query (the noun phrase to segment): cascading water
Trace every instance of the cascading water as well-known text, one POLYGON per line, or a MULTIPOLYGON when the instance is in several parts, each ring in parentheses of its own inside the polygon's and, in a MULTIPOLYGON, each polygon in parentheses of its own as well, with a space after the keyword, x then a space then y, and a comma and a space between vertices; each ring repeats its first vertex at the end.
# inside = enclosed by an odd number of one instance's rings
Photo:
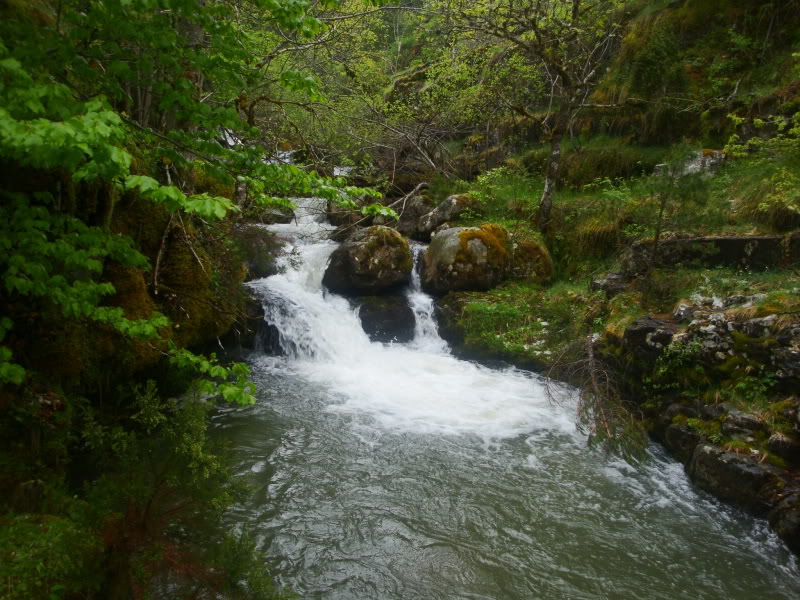
POLYGON ((411 284, 406 293, 407 298, 415 317, 415 328, 413 342, 414 347, 420 350, 436 353, 449 353, 447 343, 440 337, 434 317, 434 305, 432 297, 422 291, 421 276, 422 258, 425 248, 424 244, 414 243, 412 247, 414 268, 412 273, 411 284))
POLYGON ((255 408, 227 410, 216 417, 219 433, 233 440, 240 472, 247 474, 257 491, 251 503, 231 515, 233 523, 245 523, 257 533, 265 551, 275 558, 278 580, 308 598, 353 600, 593 598, 711 599, 800 598, 800 573, 795 560, 764 524, 692 490, 679 466, 653 447, 651 461, 637 470, 586 448, 584 438, 576 432, 571 407, 548 403, 540 378, 514 369, 494 370, 454 358, 436 331, 432 299, 421 291, 418 268, 406 295, 416 317, 415 339, 409 344, 370 343, 350 302, 323 290, 321 283, 326 263, 336 244, 329 240, 322 201, 304 198, 294 223, 271 227, 288 242, 280 274, 252 283, 264 299, 267 319, 277 331, 285 356, 255 356, 252 361, 260 401, 255 408))

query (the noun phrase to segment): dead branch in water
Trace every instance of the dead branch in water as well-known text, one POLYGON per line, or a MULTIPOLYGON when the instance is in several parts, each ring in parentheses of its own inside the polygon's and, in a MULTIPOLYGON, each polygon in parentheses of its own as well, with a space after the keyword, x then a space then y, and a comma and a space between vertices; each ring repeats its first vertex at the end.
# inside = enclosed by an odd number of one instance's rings
POLYGON ((587 435, 589 446, 602 446, 608 453, 617 455, 634 464, 643 458, 648 442, 647 434, 641 420, 632 409, 631 404, 624 399, 621 389, 620 373, 611 365, 598 358, 595 347, 595 337, 591 334, 582 342, 579 351, 580 359, 570 362, 563 360, 568 351, 563 352, 549 370, 544 384, 547 397, 552 402, 561 404, 576 397, 574 390, 557 382, 564 381, 577 388, 577 400, 576 413, 578 430, 587 435))

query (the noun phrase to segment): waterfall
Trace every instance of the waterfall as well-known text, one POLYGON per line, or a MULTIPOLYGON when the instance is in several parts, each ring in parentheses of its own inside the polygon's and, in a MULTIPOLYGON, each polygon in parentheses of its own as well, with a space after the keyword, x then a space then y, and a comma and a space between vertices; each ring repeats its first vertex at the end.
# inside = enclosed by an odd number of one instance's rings
MULTIPOLYGON (((281 349, 294 358, 313 357, 341 358, 352 359, 369 350, 369 340, 362 330, 357 313, 344 298, 324 291, 321 283, 330 256, 337 245, 328 238, 333 229, 325 220, 324 201, 316 198, 296 199, 298 206, 295 220, 290 224, 272 225, 267 228, 287 239, 284 254, 277 262, 281 273, 254 285, 262 295, 267 320, 278 332, 281 349)), ((421 279, 422 257, 426 245, 412 242, 413 266, 410 284, 404 293, 415 318, 414 338, 411 345, 416 349, 437 354, 449 354, 449 349, 446 342, 440 337, 434 316, 434 299, 422 290, 421 279)))
POLYGON ((283 256, 279 260, 280 274, 250 283, 264 301, 266 320, 277 332, 278 342, 286 356, 283 368, 292 370, 306 380, 325 386, 333 396, 330 409, 370 415, 388 427, 417 431, 470 432, 489 440, 513 436, 533 428, 554 428, 573 437, 576 430, 568 410, 555 409, 546 399, 543 388, 536 377, 516 370, 498 371, 456 359, 438 333, 434 317, 433 299, 422 291, 420 281, 420 256, 425 246, 414 244, 414 270, 406 296, 415 316, 415 336, 410 344, 371 342, 363 330, 357 312, 346 299, 323 289, 322 280, 329 257, 338 244, 328 239, 333 228, 325 222, 324 202, 318 199, 297 199, 298 209, 293 223, 268 226, 287 241, 283 256))
POLYGON ((279 345, 286 354, 296 359, 353 360, 369 349, 370 341, 363 331, 357 314, 346 299, 323 291, 322 281, 329 257, 338 244, 328 239, 334 228, 326 222, 325 200, 317 198, 294 199, 297 205, 294 222, 268 226, 269 230, 281 236, 285 241, 283 255, 278 258, 278 274, 250 284, 261 296, 264 306, 266 321, 277 330, 279 345))

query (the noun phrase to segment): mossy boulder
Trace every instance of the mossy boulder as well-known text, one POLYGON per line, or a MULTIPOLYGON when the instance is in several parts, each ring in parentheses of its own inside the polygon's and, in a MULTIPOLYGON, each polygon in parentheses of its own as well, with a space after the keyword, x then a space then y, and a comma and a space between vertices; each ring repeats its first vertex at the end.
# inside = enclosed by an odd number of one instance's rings
POLYGON ((277 273, 276 256, 280 254, 283 241, 274 234, 265 228, 255 224, 247 224, 234 230, 234 235, 238 245, 242 260, 247 270, 246 281, 264 278, 277 273))
POLYGON ((632 356, 647 364, 654 364, 665 348, 670 345, 678 329, 677 325, 671 321, 646 316, 637 319, 624 330, 624 343, 632 356))
POLYGON ((414 195, 409 198, 403 203, 394 207, 399 217, 396 227, 401 234, 406 236, 417 237, 417 229, 421 218, 429 213, 436 208, 435 202, 424 192, 414 195))
POLYGON ((295 220, 295 214, 294 210, 288 207, 278 206, 274 206, 265 209, 259 213, 257 217, 260 222, 267 225, 276 224, 288 224, 295 220))
POLYGON ((669 449, 674 457, 684 464, 687 464, 691 459, 697 446, 704 440, 700 433, 685 423, 673 423, 668 426, 664 432, 663 441, 664 445, 669 449))
MULTIPOLYGON (((728 267, 750 270, 762 270, 786 265, 792 256, 791 239, 780 236, 749 236, 685 237, 679 235, 669 239, 662 239, 659 244, 654 266, 661 268, 669 268, 679 265, 709 268, 728 267)), ((633 275, 646 272, 652 260, 653 240, 642 240, 631 245, 622 257, 623 270, 633 275)))
POLYGON ((509 274, 509 278, 539 283, 549 282, 553 274, 553 260, 546 246, 540 241, 536 239, 514 241, 509 274))
POLYGON ((788 546, 795 554, 800 554, 800 492, 786 495, 788 496, 768 515, 769 522, 773 529, 777 534, 788 546))
POLYGON ((751 454, 738 454, 734 452, 727 452, 714 446, 702 443, 697 446, 687 467, 689 476, 696 485, 722 499, 745 508, 757 515, 765 515, 773 506, 773 491, 776 483, 780 478, 780 470, 761 462, 751 454))
POLYGON ((408 241, 396 231, 384 226, 373 226, 356 232, 334 251, 323 278, 323 284, 332 292, 347 295, 378 295, 393 291, 409 282, 413 264, 412 254, 408 241))
POLYGON ((486 291, 501 283, 508 275, 512 261, 513 252, 508 231, 499 225, 485 224, 478 227, 462 227, 446 229, 435 234, 430 245, 425 253, 422 277, 423 288, 430 293, 440 295, 453 291, 486 291))
POLYGON ((458 217, 468 210, 475 202, 473 197, 467 194, 457 194, 450 196, 433 210, 419 218, 414 236, 425 241, 429 240, 433 232, 441 225, 458 217))

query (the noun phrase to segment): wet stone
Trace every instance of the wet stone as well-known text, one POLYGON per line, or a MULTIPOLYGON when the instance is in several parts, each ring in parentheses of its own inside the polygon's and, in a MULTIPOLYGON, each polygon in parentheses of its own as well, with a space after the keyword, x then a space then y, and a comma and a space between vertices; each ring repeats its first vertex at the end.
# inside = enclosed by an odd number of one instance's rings
POLYGON ((700 488, 712 493, 722 499, 745 508, 758 515, 765 514, 772 506, 770 502, 762 493, 776 478, 773 468, 759 463, 753 456, 743 455, 731 452, 726 452, 716 447, 700 443, 695 450, 688 467, 689 476, 700 488))
POLYGON ((752 432, 766 430, 767 428, 766 424, 756 416, 736 409, 734 409, 729 411, 725 418, 725 423, 739 429, 747 430, 752 432))
POLYGON ((405 296, 399 295, 389 296, 369 296, 352 298, 351 303, 358 308, 361 324, 371 341, 386 343, 406 343, 413 340, 415 328, 415 316, 405 296))
POLYGON ((794 552, 800 554, 800 494, 794 494, 785 498, 769 515, 769 523, 775 532, 789 547, 794 552))
POLYGON ((664 436, 664 444, 671 452, 676 459, 685 464, 690 460, 694 451, 697 446, 703 439, 700 433, 685 424, 672 424, 666 428, 664 436))
POLYGON ((800 464, 800 440, 781 433, 775 433, 768 438, 767 447, 768 451, 793 464, 800 464))

